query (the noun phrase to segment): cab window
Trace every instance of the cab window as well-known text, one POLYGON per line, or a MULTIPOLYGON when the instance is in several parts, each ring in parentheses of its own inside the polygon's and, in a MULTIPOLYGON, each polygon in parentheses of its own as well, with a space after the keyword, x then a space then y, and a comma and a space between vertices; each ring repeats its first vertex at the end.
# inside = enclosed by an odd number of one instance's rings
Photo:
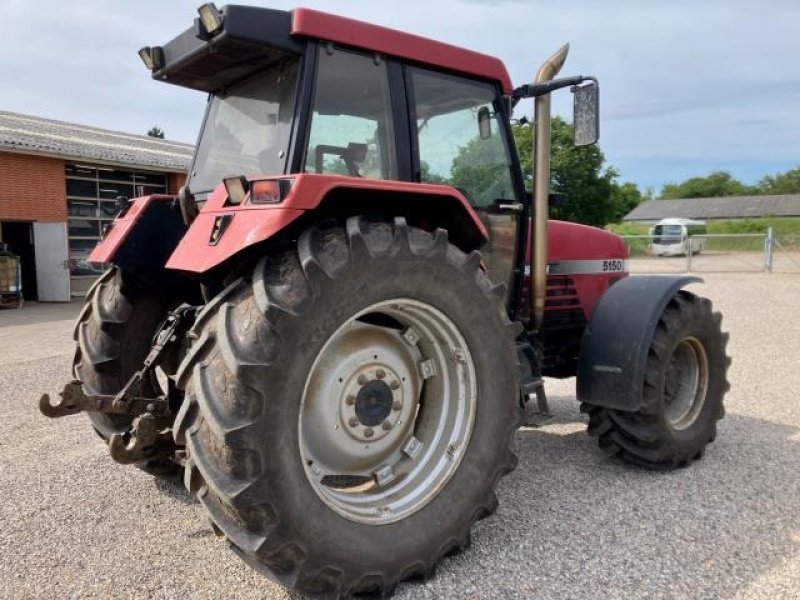
POLYGON ((412 92, 419 161, 419 177, 422 182, 446 184, 459 189, 476 208, 487 208, 515 198, 510 166, 509 151, 495 101, 498 93, 493 85, 417 68, 409 69, 409 82, 412 92))
POLYGON ((306 173, 335 174, 377 179, 397 179, 397 167, 387 67, 385 61, 378 57, 328 47, 320 49, 311 126, 304 168, 306 173))

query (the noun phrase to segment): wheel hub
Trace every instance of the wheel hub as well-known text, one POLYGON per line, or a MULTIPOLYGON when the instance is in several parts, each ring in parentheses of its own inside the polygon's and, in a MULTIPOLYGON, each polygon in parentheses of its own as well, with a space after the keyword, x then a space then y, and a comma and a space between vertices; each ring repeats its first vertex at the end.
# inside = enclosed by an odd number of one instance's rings
POLYGON ((361 390, 356 397, 355 408, 356 416, 362 424, 369 426, 374 426, 382 423, 391 411, 393 402, 392 393, 388 385, 382 381, 378 380, 374 380, 367 383, 361 390))
POLYGON ((365 366, 356 371, 342 390, 340 403, 340 419, 345 433, 360 442, 375 442, 388 436, 402 424, 401 420, 404 415, 404 392, 403 379, 408 380, 409 374, 401 374, 387 364, 365 366))

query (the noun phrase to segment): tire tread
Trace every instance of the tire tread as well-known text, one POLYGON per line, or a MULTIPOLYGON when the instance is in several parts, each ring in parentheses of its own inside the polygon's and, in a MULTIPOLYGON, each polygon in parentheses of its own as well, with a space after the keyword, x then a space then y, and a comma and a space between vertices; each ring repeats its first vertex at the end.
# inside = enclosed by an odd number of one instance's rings
MULTIPOLYGON (((188 479, 218 529, 224 533, 236 553, 251 566, 286 585, 296 586, 304 591, 344 597, 362 593, 390 594, 401 580, 430 576, 440 560, 450 552, 468 547, 471 525, 496 511, 497 499, 493 490, 500 478, 514 469, 518 461, 513 449, 516 431, 522 419, 521 409, 509 424, 507 450, 493 470, 490 491, 478 505, 458 536, 448 538, 432 556, 382 572, 364 573, 354 580, 333 563, 307 566, 309 552, 289 529, 261 516, 279 514, 270 501, 269 488, 274 484, 263 469, 264 456, 246 481, 236 471, 229 454, 245 450, 256 452, 258 429, 255 419, 246 420, 226 406, 214 387, 203 383, 221 377, 241 390, 267 366, 280 343, 271 325, 282 320, 302 318, 304 307, 311 297, 317 295, 320 278, 334 279, 351 260, 371 260, 388 255, 440 256, 462 270, 474 270, 477 279, 482 258, 478 252, 465 255, 448 244, 446 231, 440 229, 431 234, 409 227, 401 217, 385 223, 352 216, 343 226, 320 224, 303 231, 294 247, 259 261, 251 281, 239 280, 234 289, 227 290, 227 300, 215 306, 216 317, 204 311, 201 324, 194 329, 195 340, 205 340, 197 350, 191 348, 179 369, 181 385, 186 387, 186 399, 174 427, 177 442, 186 441, 190 462, 198 468, 188 479), (241 304, 251 301, 256 320, 245 333, 237 326, 241 304), (200 436, 203 425, 215 434, 216 441, 205 448, 200 436), (251 490, 259 490, 260 506, 255 501, 251 490), (256 352, 258 345, 271 347, 268 352, 256 352)), ((500 293, 481 276, 480 289, 495 297, 500 293)), ((502 310, 509 338, 516 331, 502 310)))

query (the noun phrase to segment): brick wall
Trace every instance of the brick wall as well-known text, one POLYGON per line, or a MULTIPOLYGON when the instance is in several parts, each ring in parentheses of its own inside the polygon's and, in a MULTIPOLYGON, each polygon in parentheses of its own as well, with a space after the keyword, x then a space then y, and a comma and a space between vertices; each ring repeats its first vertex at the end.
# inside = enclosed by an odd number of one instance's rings
POLYGON ((46 157, 0 152, 0 220, 15 220, 63 222, 67 220, 65 169, 64 160, 46 157))
POLYGON ((178 190, 184 185, 187 177, 185 173, 168 173, 167 189, 167 193, 172 195, 177 194, 178 190))

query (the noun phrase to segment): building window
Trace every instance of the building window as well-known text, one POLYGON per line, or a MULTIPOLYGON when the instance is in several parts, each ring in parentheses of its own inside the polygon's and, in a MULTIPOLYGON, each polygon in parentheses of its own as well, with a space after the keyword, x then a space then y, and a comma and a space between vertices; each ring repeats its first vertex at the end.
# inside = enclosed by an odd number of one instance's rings
POLYGON ((87 259, 92 250, 99 240, 105 227, 112 221, 117 211, 116 198, 121 195, 129 198, 146 195, 167 193, 167 174, 118 169, 99 165, 90 165, 66 163, 66 194, 69 219, 68 224, 70 272, 72 277, 95 277, 105 269, 104 265, 89 263, 87 259))

